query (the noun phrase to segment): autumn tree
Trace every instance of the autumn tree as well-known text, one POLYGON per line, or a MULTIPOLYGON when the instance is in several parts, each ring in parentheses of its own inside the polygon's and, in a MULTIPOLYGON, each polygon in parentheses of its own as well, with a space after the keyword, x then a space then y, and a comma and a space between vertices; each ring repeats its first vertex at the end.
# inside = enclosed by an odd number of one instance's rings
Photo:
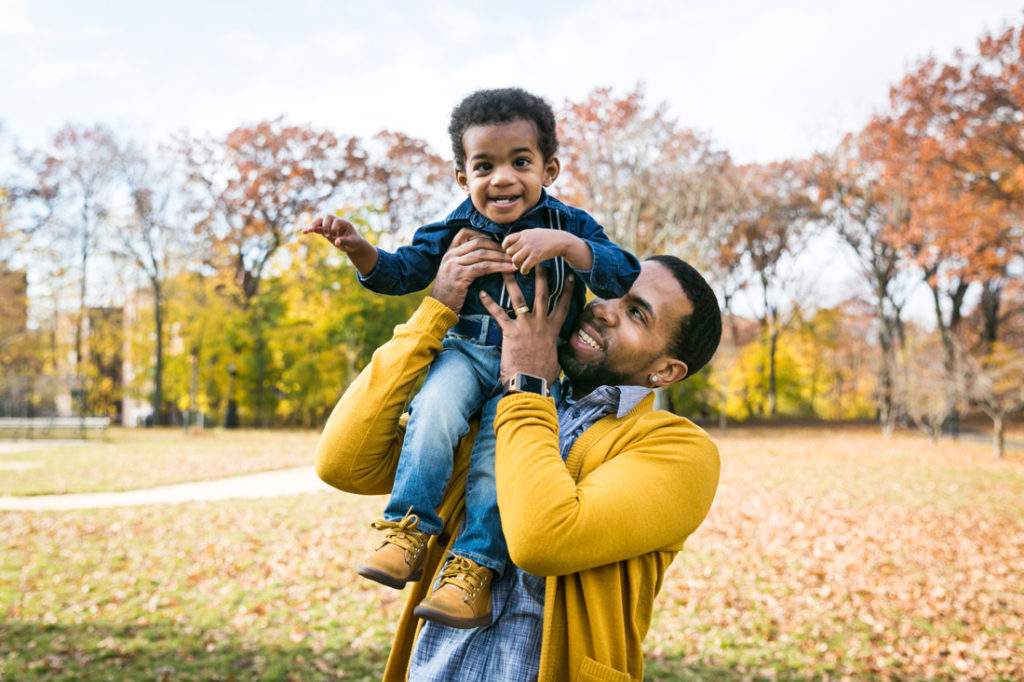
POLYGON ((641 258, 655 254, 672 253, 700 268, 712 263, 719 240, 726 231, 735 205, 724 176, 731 163, 727 152, 715 148, 708 136, 682 127, 668 115, 666 105, 650 107, 640 86, 620 98, 607 88, 594 89, 582 102, 566 102, 558 114, 560 147, 559 155, 563 163, 559 194, 593 213, 612 239, 641 258))
POLYGON ((818 189, 818 209, 825 224, 830 227, 853 256, 856 269, 869 292, 874 314, 879 354, 877 392, 877 413, 884 435, 890 435, 900 414, 895 397, 895 377, 898 370, 898 360, 904 345, 903 313, 910 291, 905 269, 909 264, 899 250, 893 226, 901 224, 905 202, 899 190, 883 183, 884 161, 869 129, 857 135, 847 135, 832 153, 818 155, 815 160, 814 181, 818 189))
MULTIPOLYGON (((226 286, 219 274, 201 269, 179 269, 170 274, 165 286, 168 339, 164 382, 166 401, 173 409, 185 415, 190 425, 203 422, 205 415, 222 419, 227 409, 230 386, 229 366, 237 361, 237 329, 244 326, 245 314, 223 292, 226 286)), ((148 349, 147 338, 136 340, 136 344, 148 349)))
POLYGON ((119 151, 117 167, 127 193, 128 207, 116 220, 109 249, 117 258, 128 262, 144 276, 152 299, 153 334, 151 407, 155 424, 165 424, 164 405, 164 373, 166 332, 167 282, 172 272, 185 266, 185 245, 189 232, 181 205, 181 181, 168 159, 154 159, 136 145, 128 144, 119 151))
POLYGON ((1010 416, 1024 409, 1024 383, 1021 379, 1024 375, 1024 348, 1015 347, 1003 342, 998 341, 991 343, 983 356, 967 356, 968 369, 967 376, 969 396, 993 422, 993 452, 996 457, 1002 457, 1005 451, 1005 434, 1007 421, 1010 416))
MULTIPOLYGON (((75 315, 73 369, 76 378, 80 382, 84 374, 85 348, 85 331, 93 261, 99 235, 112 209, 116 187, 115 173, 118 148, 113 132, 101 125, 87 126, 67 125, 58 132, 46 148, 20 154, 20 160, 25 171, 24 181, 16 191, 24 210, 25 230, 32 235, 36 247, 44 250, 53 260, 54 273, 72 271, 76 280, 77 310, 75 315)), ((85 387, 79 386, 79 411, 83 416, 88 410, 85 387)))
POLYGON ((874 366, 869 357, 870 349, 862 341, 869 333, 872 320, 870 309, 860 300, 848 299, 831 308, 814 308, 810 306, 799 306, 794 322, 783 338, 783 343, 792 359, 790 371, 795 373, 797 408, 798 413, 832 420, 862 418, 871 414, 872 401, 871 396, 876 384, 874 366))
POLYGON ((751 165, 735 169, 737 186, 739 190, 739 207, 717 257, 723 268, 742 268, 750 276, 745 285, 755 290, 758 300, 755 313, 761 326, 761 337, 765 348, 763 353, 768 415, 775 416, 778 412, 778 378, 777 357, 779 337, 789 318, 796 280, 791 274, 788 267, 806 244, 809 223, 816 216, 807 167, 801 163, 787 161, 763 165, 751 165))
MULTIPOLYGON (((898 375, 895 387, 897 398, 905 410, 910 422, 929 436, 932 441, 938 440, 944 424, 948 422, 950 411, 950 396, 959 399, 963 394, 964 375, 957 375, 956 380, 960 383, 952 391, 948 390, 950 375, 944 364, 945 353, 940 339, 934 335, 918 332, 907 336, 907 352, 904 370, 898 375)), ((953 404, 954 409, 958 409, 960 404, 953 404)))
POLYGON ((39 358, 36 352, 37 332, 28 328, 28 283, 27 272, 15 265, 15 255, 21 240, 7 220, 10 194, 0 186, 0 416, 25 415, 31 408, 33 397, 32 385, 39 370, 39 358))
POLYGON ((361 182, 347 181, 340 189, 349 197, 348 204, 384 247, 392 248, 409 241, 415 229, 424 224, 440 219, 446 206, 452 203, 456 195, 457 186, 454 179, 454 165, 434 152, 424 140, 389 131, 382 131, 358 147, 364 160, 361 182))
POLYGON ((261 283, 268 265, 281 247, 297 237, 303 225, 334 194, 340 183, 361 174, 362 160, 352 154, 352 146, 341 144, 331 132, 286 124, 282 118, 236 129, 220 139, 181 140, 180 147, 188 168, 188 185, 194 192, 201 220, 196 224, 206 265, 228 277, 223 290, 249 318, 244 331, 248 339, 235 339, 238 352, 250 340, 255 364, 253 375, 245 377, 250 393, 257 396, 259 423, 266 426, 269 418, 266 373, 266 342, 267 313, 259 297, 261 283))
POLYGON ((373 351, 389 339, 395 326, 407 320, 425 294, 395 297, 375 294, 359 284, 355 270, 343 255, 321 239, 309 239, 285 246, 291 257, 280 261, 294 265, 274 272, 270 281, 280 296, 283 313, 267 336, 275 363, 273 371, 280 398, 277 403, 275 417, 278 422, 307 426, 321 426, 341 394, 368 362, 373 351))
POLYGON ((891 186, 909 186, 908 209, 895 232, 898 247, 917 263, 931 292, 948 375, 947 398, 951 423, 956 424, 958 397, 951 392, 963 382, 957 348, 966 343, 960 334, 970 289, 979 288, 982 311, 986 316, 985 343, 997 341, 1002 294, 1012 278, 1019 276, 1024 237, 1021 231, 1022 187, 1021 163, 1024 151, 1019 134, 1022 98, 1020 29, 1009 29, 1000 36, 983 36, 975 53, 958 51, 950 63, 940 63, 935 57, 923 61, 891 91, 892 113, 878 117, 872 126, 885 132, 888 180, 891 186))

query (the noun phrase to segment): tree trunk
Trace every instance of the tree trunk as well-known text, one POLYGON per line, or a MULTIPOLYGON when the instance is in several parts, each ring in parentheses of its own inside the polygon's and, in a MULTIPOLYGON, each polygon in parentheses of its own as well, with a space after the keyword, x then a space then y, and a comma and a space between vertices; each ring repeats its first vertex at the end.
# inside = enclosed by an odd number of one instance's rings
POLYGON ((162 290, 158 280, 152 280, 154 299, 154 320, 156 339, 154 377, 154 386, 152 398, 152 409, 154 417, 154 425, 164 425, 165 421, 162 411, 163 401, 163 363, 164 359, 163 342, 163 311, 162 290))
POLYGON ((1005 421, 1002 415, 993 417, 993 453, 996 458, 1002 458, 1005 451, 1005 421))
POLYGON ((936 282, 928 282, 933 296, 933 302, 944 354, 944 366, 947 377, 947 415, 946 422, 950 429, 953 440, 958 440, 959 434, 958 389, 960 382, 955 336, 961 320, 963 300, 969 285, 960 281, 949 294, 951 308, 948 322, 944 317, 942 309, 940 288, 936 282))
POLYGON ((777 378, 777 350, 779 334, 777 325, 773 325, 769 338, 769 371, 768 384, 769 416, 776 417, 778 413, 777 378))
POLYGON ((86 417, 86 395, 83 371, 84 331, 86 316, 87 282, 87 265, 89 252, 88 231, 88 216, 89 204, 85 201, 82 211, 82 239, 80 245, 80 264, 81 270, 79 282, 79 301, 78 316, 75 334, 75 364, 74 368, 75 380, 79 387, 79 417, 86 417))

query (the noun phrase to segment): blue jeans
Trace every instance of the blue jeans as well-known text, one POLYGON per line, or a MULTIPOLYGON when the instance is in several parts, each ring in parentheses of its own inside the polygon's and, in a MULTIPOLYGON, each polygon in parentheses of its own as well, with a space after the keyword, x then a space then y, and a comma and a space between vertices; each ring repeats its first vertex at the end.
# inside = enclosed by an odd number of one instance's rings
MULTIPOLYGON (((493 425, 497 404, 501 397, 499 376, 501 348, 449 333, 442 343, 442 349, 431 364, 423 384, 410 405, 410 417, 390 498, 384 513, 385 520, 398 521, 410 511, 419 517, 418 528, 435 536, 441 532, 444 524, 436 512, 452 474, 454 453, 460 439, 468 432, 470 419, 480 410, 480 428, 473 445, 466 483, 466 505, 464 521, 452 548, 454 554, 468 558, 501 574, 507 560, 507 549, 497 508, 494 469, 495 435, 493 425)), ((492 318, 486 317, 487 324, 497 324, 492 318)), ((480 337, 486 339, 486 324, 480 337)))

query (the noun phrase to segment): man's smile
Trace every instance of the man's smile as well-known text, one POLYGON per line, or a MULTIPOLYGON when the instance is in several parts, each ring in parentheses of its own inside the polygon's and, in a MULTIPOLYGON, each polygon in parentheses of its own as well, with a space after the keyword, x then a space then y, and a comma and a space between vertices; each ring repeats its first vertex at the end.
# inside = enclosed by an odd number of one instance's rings
POLYGON ((580 329, 578 333, 579 338, 585 343, 590 346, 596 350, 602 350, 602 349, 598 342, 584 330, 580 329))
POLYGON ((581 322, 578 327, 575 333, 569 338, 570 344, 579 355, 581 353, 585 356, 591 354, 603 354, 606 352, 604 339, 602 334, 592 325, 586 322, 581 322))

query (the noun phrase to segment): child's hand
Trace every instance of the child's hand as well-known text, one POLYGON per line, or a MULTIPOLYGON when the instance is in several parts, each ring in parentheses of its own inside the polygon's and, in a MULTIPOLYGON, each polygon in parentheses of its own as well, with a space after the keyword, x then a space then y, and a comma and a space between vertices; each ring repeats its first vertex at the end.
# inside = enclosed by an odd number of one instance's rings
POLYGON ((314 220, 312 224, 303 230, 303 234, 313 233, 321 235, 339 249, 347 254, 351 254, 355 251, 365 248, 366 240, 360 236, 353 225, 344 219, 329 214, 314 220))
POLYGON ((377 262, 378 256, 377 249, 367 240, 360 235, 351 223, 341 218, 329 214, 314 220, 312 224, 303 230, 303 234, 313 233, 321 235, 348 256, 350 261, 361 275, 366 276, 373 270, 377 262))
POLYGON ((533 228, 514 233, 506 237, 502 243, 502 247, 511 258, 513 263, 522 274, 528 274, 535 267, 544 261, 564 254, 567 244, 566 237, 573 236, 560 231, 546 228, 533 228))

